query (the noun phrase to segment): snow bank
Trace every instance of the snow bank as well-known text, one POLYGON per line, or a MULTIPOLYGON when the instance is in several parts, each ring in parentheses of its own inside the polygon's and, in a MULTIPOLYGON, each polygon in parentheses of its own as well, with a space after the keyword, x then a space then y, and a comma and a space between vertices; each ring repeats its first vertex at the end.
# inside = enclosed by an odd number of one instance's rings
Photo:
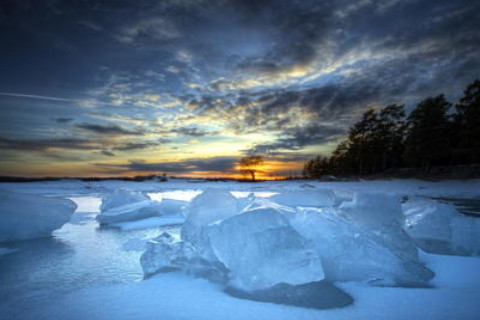
POLYGON ((459 213, 453 205, 439 202, 435 200, 422 198, 414 198, 402 204, 403 212, 405 216, 404 230, 416 241, 417 245, 427 252, 436 253, 470 255, 476 255, 480 254, 480 221, 478 218, 468 217, 459 213))
POLYGON ((323 189, 319 188, 314 190, 306 190, 292 191, 284 193, 277 194, 270 197, 269 199, 281 205, 289 206, 294 207, 298 206, 307 207, 325 207, 334 206, 336 203, 336 199, 335 195, 333 191, 329 189, 323 189))
POLYGON ((125 189, 115 189, 113 192, 103 197, 102 202, 100 209, 102 212, 110 210, 117 207, 137 202, 151 200, 146 194, 125 189))
POLYGON ((0 201, 1 205, 0 214, 0 242, 20 240, 51 236, 52 231, 59 228, 68 221, 77 207, 75 203, 67 199, 51 198, 43 196, 28 194, 23 194, 0 191, 0 201))

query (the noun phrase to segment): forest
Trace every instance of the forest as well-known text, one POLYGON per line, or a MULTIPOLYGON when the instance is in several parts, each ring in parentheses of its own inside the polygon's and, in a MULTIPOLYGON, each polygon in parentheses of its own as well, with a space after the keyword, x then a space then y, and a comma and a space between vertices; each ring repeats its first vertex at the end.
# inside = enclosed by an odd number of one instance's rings
POLYGON ((380 110, 370 109, 363 114, 360 120, 349 129, 347 138, 339 143, 330 157, 317 156, 304 164, 303 176, 317 178, 327 175, 336 175, 340 176, 357 175, 362 176, 378 174, 402 168, 414 168, 419 172, 428 174, 434 166, 449 166, 480 164, 480 80, 477 79, 464 90, 463 96, 457 103, 448 102, 443 94, 433 97, 428 97, 419 102, 413 111, 407 116, 404 105, 395 104, 389 105, 380 110))

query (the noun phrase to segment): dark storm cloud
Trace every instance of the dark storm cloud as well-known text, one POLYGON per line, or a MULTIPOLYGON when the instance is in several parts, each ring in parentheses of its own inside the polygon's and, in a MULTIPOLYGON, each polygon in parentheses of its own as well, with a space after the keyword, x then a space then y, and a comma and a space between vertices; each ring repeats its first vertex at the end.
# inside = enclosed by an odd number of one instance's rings
POLYGON ((0 149, 8 150, 31 151, 46 151, 54 148, 58 149, 81 150, 94 150, 99 148, 98 144, 92 143, 93 142, 88 140, 82 139, 68 138, 58 139, 16 139, 0 138, 0 149))
POLYGON ((178 128, 175 128, 169 131, 184 136, 199 137, 203 137, 209 135, 214 135, 219 133, 217 132, 211 132, 203 130, 197 127, 182 127, 178 128))
POLYGON ((51 119, 57 122, 58 123, 66 123, 70 122, 74 120, 73 118, 53 118, 55 119, 51 119))
POLYGON ((170 142, 170 140, 166 139, 158 139, 158 140, 151 142, 132 142, 124 144, 125 145, 117 146, 116 146, 111 149, 118 151, 129 151, 134 150, 145 149, 153 147, 156 147, 160 145, 165 144, 170 142))
POLYGON ((129 129, 127 129, 119 125, 108 125, 90 124, 84 123, 86 124, 79 124, 75 127, 85 130, 93 132, 98 134, 109 135, 142 135, 145 133, 138 131, 133 131, 129 129))
POLYGON ((112 157, 115 156, 115 153, 112 152, 107 150, 103 150, 102 149, 101 154, 112 157))
POLYGON ((101 150, 100 153, 111 156, 115 155, 112 151, 126 151, 151 148, 170 142, 166 139, 158 139, 154 141, 140 142, 129 142, 121 144, 110 142, 76 138, 39 139, 18 139, 0 138, 0 149, 6 150, 27 151, 48 151, 52 149, 77 150, 93 151, 97 150, 101 150))
POLYGON ((141 171, 149 172, 154 171, 175 173, 202 172, 216 171, 227 172, 234 172, 234 167, 238 159, 234 157, 211 157, 213 158, 186 160, 179 162, 146 163, 141 161, 131 161, 127 164, 107 164, 97 163, 96 166, 106 169, 110 169, 114 172, 119 172, 123 171, 125 172, 132 171, 143 172, 141 171))
POLYGON ((299 127, 286 130, 282 133, 283 137, 278 138, 275 142, 267 144, 257 144, 256 146, 247 152, 249 153, 274 154, 278 150, 298 150, 306 146, 323 144, 339 138, 345 131, 344 129, 331 126, 319 125, 314 125, 307 127, 299 127))

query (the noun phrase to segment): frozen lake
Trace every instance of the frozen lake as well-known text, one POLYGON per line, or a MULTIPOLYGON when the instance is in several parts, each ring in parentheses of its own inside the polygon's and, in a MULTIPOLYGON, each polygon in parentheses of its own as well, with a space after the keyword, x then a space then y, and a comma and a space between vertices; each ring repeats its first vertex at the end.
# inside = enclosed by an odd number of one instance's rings
MULTIPOLYGON (((477 314, 477 302, 480 297, 480 278, 478 274, 480 263, 479 258, 435 255, 422 253, 422 258, 436 274, 431 288, 403 288, 373 287, 358 283, 342 283, 337 285, 354 298, 354 304, 340 309, 318 310, 244 300, 232 297, 225 293, 222 287, 204 280, 176 273, 162 274, 143 281, 143 273, 139 261, 146 240, 154 238, 164 231, 179 234, 180 226, 165 226, 139 230, 123 231, 112 228, 100 228, 95 218, 100 204, 99 195, 113 186, 108 183, 101 184, 89 190, 79 189, 78 185, 65 188, 59 184, 51 184, 44 190, 28 184, 22 189, 52 196, 64 195, 72 198, 79 206, 69 222, 54 233, 54 237, 41 239, 4 243, 0 245, 14 251, 0 256, 0 319, 150 319, 154 318, 171 319, 384 319, 424 318, 429 319, 475 319, 477 314)), ((373 183, 352 183, 339 186, 335 191, 340 196, 349 197, 353 192, 364 187, 370 191, 403 190, 407 196, 416 195, 416 189, 421 196, 432 198, 441 198, 462 208, 467 205, 470 212, 478 212, 476 188, 465 186, 454 193, 451 188, 427 187, 421 188, 405 183, 400 186, 393 183, 391 188, 373 183)), ((183 184, 161 192, 148 184, 122 184, 122 188, 126 186, 142 189, 153 199, 167 198, 188 201, 201 192, 197 186, 188 188, 183 184)), ((282 184, 272 183, 262 186, 229 184, 225 185, 237 197, 245 197, 252 191, 263 198, 286 190, 305 188, 299 183, 282 184)))
MULTIPOLYGON (((167 229, 171 232, 178 232, 179 227, 161 227, 150 229, 124 232, 111 228, 100 228, 95 218, 95 213, 77 211, 72 217, 72 221, 53 233, 55 237, 8 243, 4 244, 9 248, 17 251, 2 257, 0 261, 0 314, 9 315, 9 319, 18 318, 28 319, 33 317, 42 306, 51 303, 67 293, 90 286, 120 283, 129 283, 142 280, 143 274, 139 262, 140 256, 143 250, 143 243, 140 239, 152 238, 167 229)), ((86 209, 98 211, 99 199, 92 197, 71 198, 80 203, 79 209, 88 204, 86 209)))

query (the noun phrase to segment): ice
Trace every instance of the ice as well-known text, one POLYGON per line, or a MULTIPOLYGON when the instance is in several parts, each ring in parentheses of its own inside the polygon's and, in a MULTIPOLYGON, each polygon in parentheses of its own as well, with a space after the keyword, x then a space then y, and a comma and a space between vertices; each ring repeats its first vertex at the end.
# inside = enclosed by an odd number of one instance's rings
POLYGON ((399 196, 380 193, 374 193, 356 192, 352 201, 345 201, 340 205, 340 209, 352 220, 376 229, 393 228, 402 227, 404 220, 401 204, 401 200, 399 196))
POLYGON ((433 275, 419 260, 417 251, 411 239, 406 236, 395 236, 396 241, 406 242, 398 244, 393 242, 391 237, 387 237, 382 233, 340 215, 339 211, 333 207, 324 209, 304 209, 291 218, 290 222, 295 229, 308 239, 312 240, 318 253, 322 260, 326 279, 332 281, 360 281, 375 285, 424 285, 433 275))
POLYGON ((452 239, 451 244, 453 253, 457 254, 466 255, 480 255, 480 219, 472 217, 461 216, 460 213, 453 218, 451 223, 452 233, 452 239))
POLYGON ((152 228, 156 227, 172 225, 177 225, 181 224, 186 220, 182 216, 178 215, 170 215, 166 216, 153 217, 132 221, 128 221, 111 224, 112 227, 116 227, 124 231, 152 228))
POLYGON ((321 261, 313 246, 291 227, 288 221, 280 212, 273 208, 256 208, 231 217, 209 226, 207 231, 213 251, 218 260, 230 271, 230 285, 238 289, 249 291, 265 289, 282 283, 296 285, 322 280, 324 276, 321 261))
POLYGON ((160 271, 172 269, 180 269, 184 267, 186 258, 185 256, 184 243, 185 242, 176 240, 173 236, 166 232, 163 233, 163 234, 147 243, 145 252, 142 255, 140 260, 144 274, 150 276, 160 271))
POLYGON ((51 236, 52 231, 56 230, 68 221, 77 207, 75 203, 68 199, 47 197, 38 195, 15 193, 0 191, 0 201, 1 205, 0 216, 0 242, 20 240, 51 236))
POLYGON ((396 253, 406 260, 418 260, 418 251, 415 243, 403 229, 404 217, 401 205, 401 200, 399 196, 386 194, 358 192, 354 194, 353 200, 344 202, 339 208, 342 215, 346 216, 348 220, 352 221, 369 229, 396 253))
POLYGON ((311 207, 323 207, 334 206, 336 203, 336 199, 335 194, 332 190, 328 189, 319 188, 312 190, 307 190, 291 191, 274 195, 269 198, 270 200, 282 205, 296 207, 294 206, 311 207))
POLYGON ((434 200, 419 198, 416 198, 406 201, 402 206, 406 219, 405 218, 404 228, 408 234, 412 237, 421 248, 428 252, 441 252, 446 253, 450 250, 450 246, 452 234, 451 229, 451 222, 456 213, 456 209, 451 204, 444 204, 434 200))
POLYGON ((186 214, 185 210, 189 202, 180 200, 168 199, 163 198, 161 202, 160 203, 160 211, 161 215, 180 215, 185 216, 186 214))
POLYGON ((114 192, 107 195, 102 199, 102 203, 100 209, 102 212, 110 210, 117 207, 125 205, 142 201, 151 200, 146 194, 125 189, 115 189, 114 192))
POLYGON ((111 208, 106 211, 102 211, 96 218, 99 223, 103 225, 113 224, 122 222, 142 219, 160 215, 161 203, 155 201, 149 200, 144 200, 136 202, 111 208))
POLYGON ((406 217, 404 227, 406 231, 415 241, 419 246, 427 252, 436 253, 470 255, 476 255, 480 254, 480 223, 479 219, 465 216, 459 213, 453 205, 430 199, 420 198, 414 198, 403 204, 403 211, 406 217))
POLYGON ((236 214, 239 210, 237 200, 234 196, 227 191, 216 189, 207 189, 207 190, 193 199, 190 203, 187 210, 187 218, 182 228, 181 232, 183 240, 188 241, 195 245, 205 240, 203 233, 204 228, 208 225, 216 221, 224 219, 236 214))

